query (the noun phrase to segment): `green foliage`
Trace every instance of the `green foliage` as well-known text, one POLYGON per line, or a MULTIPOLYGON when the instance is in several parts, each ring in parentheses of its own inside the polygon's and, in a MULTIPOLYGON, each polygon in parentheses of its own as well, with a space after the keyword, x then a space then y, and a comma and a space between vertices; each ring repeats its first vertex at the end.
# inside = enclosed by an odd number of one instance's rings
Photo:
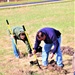
POLYGON ((0 72, 0 75, 4 75, 4 74, 0 72))
POLYGON ((73 7, 73 3, 75 2, 68 2, 66 3, 52 3, 44 5, 31 6, 19 8, 14 8, 4 9, 0 9, 0 25, 1 23, 0 28, 1 35, 0 33, 0 35, 5 36, 7 35, 7 29, 6 22, 5 22, 7 18, 9 20, 11 27, 17 25, 21 25, 19 26, 24 25, 25 25, 25 26, 27 29, 29 35, 31 36, 35 34, 36 34, 37 30, 41 29, 40 28, 48 26, 49 27, 53 27, 60 30, 62 34, 63 38, 63 42, 66 40, 67 42, 64 43, 67 44, 69 39, 69 43, 73 41, 74 37, 73 39, 74 35, 73 37, 74 31, 74 16, 73 12, 74 14, 73 7), (65 37, 69 37, 70 38, 66 39, 64 39, 65 37), (70 37, 68 36, 72 36, 70 37))

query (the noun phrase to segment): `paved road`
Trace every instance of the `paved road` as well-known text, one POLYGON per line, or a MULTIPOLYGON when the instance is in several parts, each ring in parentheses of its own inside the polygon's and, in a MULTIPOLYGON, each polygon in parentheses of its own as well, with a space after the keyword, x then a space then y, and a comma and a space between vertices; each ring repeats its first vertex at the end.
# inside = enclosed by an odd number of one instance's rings
POLYGON ((56 2, 60 0, 49 0, 47 1, 35 2, 31 2, 19 4, 14 4, 6 5, 2 5, 1 4, 0 9, 2 8, 3 9, 4 8, 8 8, 19 7, 27 6, 31 5, 42 4, 46 4, 47 3, 56 1, 56 2))

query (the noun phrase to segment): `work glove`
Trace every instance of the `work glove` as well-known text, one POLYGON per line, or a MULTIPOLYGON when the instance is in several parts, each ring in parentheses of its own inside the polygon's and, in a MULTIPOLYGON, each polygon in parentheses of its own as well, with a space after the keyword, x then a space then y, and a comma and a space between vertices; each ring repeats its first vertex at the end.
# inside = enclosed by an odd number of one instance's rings
POLYGON ((33 55, 36 54, 36 50, 33 50, 32 53, 33 55))
POLYGON ((36 51, 33 47, 32 53, 33 55, 36 54, 36 51))
POLYGON ((9 36, 12 38, 14 38, 14 36, 12 35, 9 36))

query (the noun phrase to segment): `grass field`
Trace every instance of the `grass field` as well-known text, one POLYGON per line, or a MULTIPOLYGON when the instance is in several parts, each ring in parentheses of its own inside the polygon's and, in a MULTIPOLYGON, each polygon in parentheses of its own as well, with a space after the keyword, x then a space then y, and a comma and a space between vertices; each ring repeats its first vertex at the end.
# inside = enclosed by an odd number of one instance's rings
MULTIPOLYGON (((27 66, 28 65, 23 62, 25 62, 25 58, 18 60, 15 59, 12 51, 11 42, 10 38, 7 31, 6 19, 8 19, 10 23, 11 27, 16 26, 20 26, 25 25, 26 28, 29 35, 30 39, 33 45, 34 43, 36 33, 40 28, 48 26, 48 27, 52 27, 57 29, 61 31, 62 35, 62 42, 61 46, 69 46, 73 48, 74 48, 74 1, 70 1, 72 2, 62 2, 52 3, 54 2, 47 4, 41 5, 29 6, 16 8, 0 9, 0 75, 20 75, 25 75, 25 72, 24 74, 20 74, 20 73, 18 74, 19 71, 19 70, 23 70, 28 69, 27 66), (15 68, 14 66, 15 64, 15 68)), ((24 50, 25 49, 25 45, 21 42, 19 42, 19 45, 20 49, 24 50), (23 44, 20 44, 21 43, 23 44)), ((64 60, 68 60, 66 59, 68 58, 64 59, 64 60)), ((69 74, 67 75, 71 75, 73 74, 69 74)), ((26 61, 28 61, 27 58, 26 61)), ((35 74, 38 75, 40 74, 35 74)), ((55 75, 57 74, 52 74, 55 75)), ((46 75, 48 75, 47 73, 46 75)))

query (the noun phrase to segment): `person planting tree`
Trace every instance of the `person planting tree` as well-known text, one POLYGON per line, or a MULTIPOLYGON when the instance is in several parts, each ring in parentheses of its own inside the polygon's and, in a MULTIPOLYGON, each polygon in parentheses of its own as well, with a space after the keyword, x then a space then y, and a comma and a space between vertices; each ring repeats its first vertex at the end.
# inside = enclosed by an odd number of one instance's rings
MULTIPOLYGON (((17 44, 17 40, 19 40, 23 41, 26 45, 28 52, 28 56, 31 56, 32 55, 32 51, 30 45, 28 41, 28 38, 27 38, 25 33, 22 27, 18 26, 17 26, 13 28, 12 29, 13 35, 12 36, 14 37, 11 37, 15 39, 15 43, 17 44)), ((17 46, 16 48, 13 42, 12 43, 13 48, 14 52, 14 55, 19 58, 21 53, 20 52, 17 48, 17 46)))
MULTIPOLYGON (((32 49, 29 41, 29 37, 28 39, 26 32, 25 34, 24 26, 20 27, 20 26, 13 27, 12 30, 9 24, 9 23, 7 19, 6 21, 8 28, 9 33, 11 37, 12 45, 14 53, 14 55, 18 58, 20 58, 22 54, 22 58, 24 55, 25 54, 21 53, 20 52, 17 48, 17 40, 19 40, 23 41, 26 45, 28 51, 28 55, 29 57, 33 55, 32 53, 32 49)), ((40 45, 37 50, 37 52, 41 52, 42 47, 40 45)))
MULTIPOLYGON (((26 34, 23 28, 24 27, 20 27, 19 26, 15 27, 12 29, 13 33, 13 37, 15 40, 15 41, 17 45, 17 40, 19 40, 23 41, 26 45, 28 51, 28 55, 30 58, 33 54, 32 53, 32 49, 30 44, 29 39, 26 34)), ((12 44, 15 56, 18 57, 20 57, 20 53, 21 54, 18 50, 16 46, 15 48, 13 41, 12 44)), ((36 52, 41 52, 41 47, 40 45, 37 49, 38 51, 36 52)))
POLYGON ((44 41, 44 46, 42 48, 42 65, 46 68, 48 68, 48 58, 50 52, 50 58, 52 59, 56 53, 56 61, 58 68, 57 67, 58 70, 63 68, 64 65, 63 64, 62 53, 60 48, 61 40, 61 33, 57 30, 53 28, 47 27, 46 27, 41 29, 37 32, 36 37, 36 39, 34 45, 34 53, 33 51, 34 55, 36 53, 36 49, 37 49, 41 42, 42 41, 44 41), (54 46, 53 50, 51 50, 51 47, 54 46))

